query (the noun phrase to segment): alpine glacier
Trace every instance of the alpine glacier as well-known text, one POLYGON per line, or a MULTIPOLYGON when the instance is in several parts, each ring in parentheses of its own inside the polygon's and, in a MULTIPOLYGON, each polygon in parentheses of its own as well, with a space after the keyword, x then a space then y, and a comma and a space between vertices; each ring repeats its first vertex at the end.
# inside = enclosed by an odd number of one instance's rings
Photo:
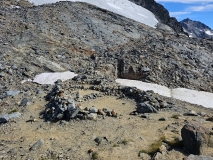
MULTIPOLYGON (((85 2, 96 6, 110 11, 126 17, 134 20, 147 25, 151 27, 156 28, 156 23, 157 25, 158 21, 155 17, 153 13, 146 9, 127 0, 60 0, 63 1, 81 2, 85 2)), ((35 5, 40 5, 50 3, 55 3, 60 1, 58 0, 28 0, 35 5)))

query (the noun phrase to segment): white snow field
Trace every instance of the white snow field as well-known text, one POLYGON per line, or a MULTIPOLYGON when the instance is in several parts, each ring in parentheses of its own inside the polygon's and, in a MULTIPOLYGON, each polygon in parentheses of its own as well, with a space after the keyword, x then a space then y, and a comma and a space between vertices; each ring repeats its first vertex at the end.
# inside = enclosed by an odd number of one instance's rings
POLYGON ((83 2, 87 2, 88 3, 96 6, 110 11, 126 17, 134 20, 147 25, 151 27, 156 28, 156 23, 157 25, 158 21, 155 17, 153 13, 146 9, 127 0, 27 0, 30 2, 35 4, 33 5, 40 5, 48 3, 55 3, 61 1, 83 2))
POLYGON ((193 90, 182 88, 170 89, 164 86, 159 85, 150 83, 147 83, 135 80, 121 79, 116 79, 116 82, 124 86, 135 87, 141 90, 147 91, 148 90, 153 90, 154 92, 159 94, 163 96, 170 97, 177 99, 194 104, 202 105, 203 106, 209 108, 213 108, 213 93, 206 92, 193 90))
POLYGON ((37 74, 33 81, 34 82, 40 84, 54 84, 54 82, 55 82, 59 79, 63 80, 61 81, 67 81, 65 80, 71 79, 76 76, 78 75, 73 72, 67 71, 65 72, 60 72, 46 73, 42 73, 38 75, 37 74))
POLYGON ((205 31, 205 33, 209 35, 213 35, 213 33, 212 32, 208 30, 209 31, 205 31))

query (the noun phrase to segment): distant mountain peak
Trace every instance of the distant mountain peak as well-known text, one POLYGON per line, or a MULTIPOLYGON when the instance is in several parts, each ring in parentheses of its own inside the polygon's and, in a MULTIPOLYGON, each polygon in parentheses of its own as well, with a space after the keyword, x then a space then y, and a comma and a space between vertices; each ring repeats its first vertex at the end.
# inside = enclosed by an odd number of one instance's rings
POLYGON ((213 37, 213 30, 208 26, 201 22, 192 20, 188 18, 185 19, 180 22, 185 32, 187 32, 189 35, 189 37, 202 38, 212 39, 213 37))

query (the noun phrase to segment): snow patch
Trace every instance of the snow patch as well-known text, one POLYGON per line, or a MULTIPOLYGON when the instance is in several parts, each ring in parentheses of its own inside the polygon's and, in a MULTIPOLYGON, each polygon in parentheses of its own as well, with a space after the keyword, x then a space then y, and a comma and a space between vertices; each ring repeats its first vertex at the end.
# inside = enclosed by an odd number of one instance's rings
POLYGON ((26 82, 32 82, 32 80, 30 79, 26 79, 28 80, 22 80, 21 82, 22 84, 26 82))
POLYGON ((213 108, 213 93, 206 92, 193 90, 182 88, 170 89, 164 86, 159 85, 150 83, 147 83, 135 80, 120 79, 116 79, 116 82, 119 83, 124 86, 135 87, 141 90, 147 91, 148 90, 153 90, 154 92, 159 94, 163 96, 170 97, 194 104, 201 105, 208 108, 213 108))
POLYGON ((212 32, 208 30, 209 31, 205 31, 205 33, 209 35, 213 35, 213 33, 212 32))
POLYGON ((122 85, 127 86, 136 87, 141 90, 147 91, 148 90, 152 90, 156 93, 157 93, 163 96, 170 97, 171 97, 171 90, 168 88, 164 86, 162 86, 155 84, 147 83, 139 81, 134 80, 120 79, 116 79, 116 82, 121 84, 122 85))
POLYGON ((37 75, 36 76, 33 81, 34 82, 40 84, 54 84, 54 82, 55 82, 59 79, 63 80, 61 81, 67 81, 65 80, 71 79, 76 76, 78 75, 73 72, 67 71, 65 72, 60 72, 48 73, 44 73, 37 75))
POLYGON ((81 2, 85 2, 96 6, 110 11, 126 17, 134 20, 152 27, 155 28, 158 22, 153 13, 146 9, 129 1, 130 0, 30 0, 28 1, 32 3, 35 5, 40 5, 48 3, 55 3, 59 1, 64 1, 81 2))
POLYGON ((15 8, 18 9, 22 7, 19 6, 11 5, 9 6, 13 9, 15 8))
POLYGON ((122 8, 121 8, 116 5, 111 3, 107 3, 108 5, 116 9, 122 10, 122 8))

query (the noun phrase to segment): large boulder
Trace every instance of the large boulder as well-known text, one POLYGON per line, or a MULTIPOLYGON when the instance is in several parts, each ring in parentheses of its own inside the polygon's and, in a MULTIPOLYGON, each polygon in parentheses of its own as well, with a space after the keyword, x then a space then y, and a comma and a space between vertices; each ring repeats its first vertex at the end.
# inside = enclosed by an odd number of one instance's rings
POLYGON ((191 122, 193 123, 189 123, 184 126, 181 131, 181 135, 183 140, 183 143, 185 147, 191 154, 198 155, 202 155, 207 153, 208 147, 210 143, 211 137, 208 130, 205 128, 201 126, 197 123, 195 122, 191 122))

